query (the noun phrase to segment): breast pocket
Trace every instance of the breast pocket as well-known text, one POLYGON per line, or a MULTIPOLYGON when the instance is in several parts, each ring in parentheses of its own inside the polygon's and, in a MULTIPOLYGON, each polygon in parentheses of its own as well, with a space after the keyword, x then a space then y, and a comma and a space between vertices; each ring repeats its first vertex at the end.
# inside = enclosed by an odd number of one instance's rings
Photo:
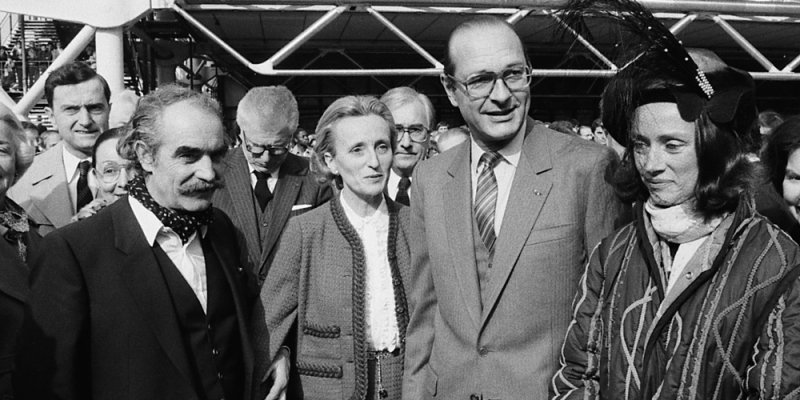
POLYGON ((531 233, 525 246, 536 245, 569 239, 578 239, 579 234, 577 224, 565 224, 563 225, 549 227, 541 229, 534 229, 531 233))

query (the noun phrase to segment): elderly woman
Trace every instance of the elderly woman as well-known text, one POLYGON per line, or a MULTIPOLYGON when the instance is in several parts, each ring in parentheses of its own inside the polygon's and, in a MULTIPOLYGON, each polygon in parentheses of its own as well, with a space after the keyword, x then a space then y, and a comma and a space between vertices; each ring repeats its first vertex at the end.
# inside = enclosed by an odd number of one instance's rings
POLYGON ((35 148, 28 143, 19 123, 8 108, 0 105, 0 399, 13 398, 11 376, 14 369, 14 357, 18 333, 24 316, 24 306, 28 292, 28 268, 26 264, 38 243, 39 237, 31 227, 31 222, 22 208, 5 195, 9 189, 33 162, 35 148))
MULTIPOLYGON (((261 291, 261 307, 256 310, 255 324, 258 362, 264 367, 287 350, 279 350, 283 345, 291 350, 294 374, 290 380, 289 397, 295 399, 400 399, 403 368, 403 345, 408 318, 405 282, 409 280, 408 211, 386 197, 384 192, 392 161, 395 132, 393 118, 384 104, 372 97, 349 97, 337 99, 323 114, 316 129, 317 143, 312 161, 314 170, 325 179, 332 180, 342 190, 329 204, 291 220, 282 236, 277 254, 261 291)), ((256 376, 266 378, 263 369, 256 376)))
POLYGON ((604 111, 604 123, 627 143, 626 155, 616 178, 617 191, 635 204, 635 220, 603 240, 592 253, 575 300, 573 318, 567 332, 559 370, 551 382, 557 398, 662 399, 688 398, 693 399, 779 398, 797 397, 800 383, 800 280, 800 249, 795 242, 753 210, 751 197, 754 184, 754 165, 747 159, 744 135, 748 135, 756 119, 751 78, 745 73, 728 67, 702 72, 662 24, 658 26, 675 41, 666 52, 682 52, 665 61, 663 47, 654 47, 617 74, 604 92, 604 111), (656 67, 668 62, 681 65, 671 71, 656 67))
POLYGON ((122 158, 117 149, 118 141, 126 135, 124 128, 112 128, 102 133, 97 139, 93 147, 92 156, 92 171, 98 183, 98 192, 96 197, 82 208, 72 219, 77 220, 84 219, 95 214, 127 193, 127 183, 136 174, 129 161, 122 158))

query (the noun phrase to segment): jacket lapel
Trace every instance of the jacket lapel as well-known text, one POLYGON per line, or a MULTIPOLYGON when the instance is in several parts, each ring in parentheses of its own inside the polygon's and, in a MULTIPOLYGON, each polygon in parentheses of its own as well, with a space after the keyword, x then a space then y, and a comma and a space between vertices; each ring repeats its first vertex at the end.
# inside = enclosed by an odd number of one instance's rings
POLYGON ((481 307, 480 291, 478 281, 472 231, 472 211, 470 161, 470 148, 468 140, 467 145, 461 145, 453 162, 448 170, 442 195, 445 210, 444 221, 447 227, 447 240, 451 254, 451 262, 468 314, 476 327, 479 326, 481 307))
POLYGON ((230 172, 225 176, 226 182, 224 190, 231 203, 234 213, 231 217, 236 220, 236 225, 242 230, 247 241, 249 256, 253 262, 258 262, 261 251, 261 243, 259 235, 258 222, 258 216, 253 199, 250 175, 246 160, 241 150, 239 148, 231 150, 234 153, 230 155, 230 172))
POLYGON ((537 219, 552 186, 552 180, 546 172, 552 168, 551 149, 546 136, 535 127, 532 120, 528 119, 528 127, 519 162, 514 177, 494 255, 487 300, 483 308, 481 326, 485 324, 500 296, 537 219))
POLYGON ((277 243, 280 236, 291 214, 292 208, 300 192, 303 180, 298 174, 302 173, 294 159, 290 155, 281 167, 281 169, 275 189, 275 196, 268 206, 267 210, 270 214, 268 219, 269 223, 268 229, 263 244, 259 267, 259 273, 264 268, 270 254, 277 243))
POLYGON ((184 344, 180 336, 181 331, 174 310, 169 292, 152 249, 147 242, 134 214, 131 209, 126 197, 114 204, 113 226, 115 246, 123 254, 120 261, 121 273, 132 297, 139 309, 141 316, 147 323, 166 354, 178 371, 182 373, 187 381, 191 382, 191 370, 184 352, 184 344))
POLYGON ((46 168, 31 170, 31 189, 30 197, 34 204, 55 227, 61 227, 69 223, 73 213, 64 167, 63 154, 63 144, 59 143, 56 147, 41 155, 42 159, 37 164, 46 166, 46 168))

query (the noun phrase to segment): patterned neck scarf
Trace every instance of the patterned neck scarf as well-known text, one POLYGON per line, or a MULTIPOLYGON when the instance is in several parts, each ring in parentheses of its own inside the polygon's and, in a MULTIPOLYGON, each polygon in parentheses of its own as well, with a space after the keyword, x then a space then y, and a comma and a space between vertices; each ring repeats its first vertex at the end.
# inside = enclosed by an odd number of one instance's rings
POLYGON ((211 207, 205 210, 197 212, 176 212, 160 205, 153 199, 146 186, 143 178, 140 174, 128 183, 128 193, 156 216, 164 226, 169 228, 178 234, 184 244, 188 242, 191 236, 203 226, 209 225, 213 218, 213 212, 211 207))
POLYGON ((30 229, 27 216, 24 210, 12 203, 10 200, 6 199, 4 210, 0 211, 0 224, 8 229, 6 236, 8 240, 16 244, 19 256, 22 261, 26 262, 27 251, 26 236, 30 229))
POLYGON ((646 212, 650 218, 654 231, 663 239, 669 242, 674 243, 681 244, 696 240, 711 233, 722 221, 723 217, 717 217, 706 221, 702 214, 695 210, 695 202, 693 199, 671 207, 662 208, 654 205, 649 198, 644 206, 646 212))

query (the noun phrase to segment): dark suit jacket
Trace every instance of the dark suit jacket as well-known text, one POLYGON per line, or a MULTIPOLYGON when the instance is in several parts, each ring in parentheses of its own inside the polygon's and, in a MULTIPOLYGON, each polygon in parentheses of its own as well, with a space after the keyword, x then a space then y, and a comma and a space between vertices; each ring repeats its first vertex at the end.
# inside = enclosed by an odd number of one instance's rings
POLYGON ((290 154, 281 166, 277 184, 274 191, 274 198, 270 201, 261 219, 251 184, 250 174, 245 156, 239 147, 230 151, 226 159, 225 187, 217 192, 213 199, 213 205, 228 214, 236 227, 240 243, 247 246, 244 249, 249 269, 257 277, 259 286, 263 283, 275 252, 278 241, 290 216, 302 214, 328 201, 332 196, 332 191, 329 185, 320 185, 309 171, 309 162, 304 158, 290 154))
MULTIPOLYGON (((12 380, 18 335, 23 322, 25 303, 28 297, 28 266, 19 258, 17 247, 9 242, 4 238, 0 236, 0 399, 13 397, 12 380)), ((28 234, 28 260, 38 247, 41 238, 34 230, 28 234)))
POLYGON ((548 397, 549 379, 557 368, 560 349, 571 315, 571 303, 590 251, 618 224, 622 206, 603 176, 618 157, 608 148, 550 130, 528 119, 527 129, 492 261, 486 301, 481 302, 474 243, 469 141, 420 164, 414 171, 411 208, 412 294, 408 299, 412 309, 406 343, 406 361, 403 399, 467 399, 474 394, 483 398, 518 399, 543 399, 548 397))
MULTIPOLYGON (((67 226, 48 235, 41 244, 47 250, 33 260, 31 274, 31 291, 17 357, 18 371, 14 384, 20 399, 197 399, 197 393, 193 383, 191 366, 194 361, 189 358, 167 286, 155 255, 133 213, 127 198, 122 198, 93 217, 67 226)), ((247 399, 252 391, 252 351, 245 323, 250 311, 244 295, 246 274, 240 264, 233 226, 223 213, 216 211, 206 234, 217 255, 233 293, 242 344, 247 399)))

